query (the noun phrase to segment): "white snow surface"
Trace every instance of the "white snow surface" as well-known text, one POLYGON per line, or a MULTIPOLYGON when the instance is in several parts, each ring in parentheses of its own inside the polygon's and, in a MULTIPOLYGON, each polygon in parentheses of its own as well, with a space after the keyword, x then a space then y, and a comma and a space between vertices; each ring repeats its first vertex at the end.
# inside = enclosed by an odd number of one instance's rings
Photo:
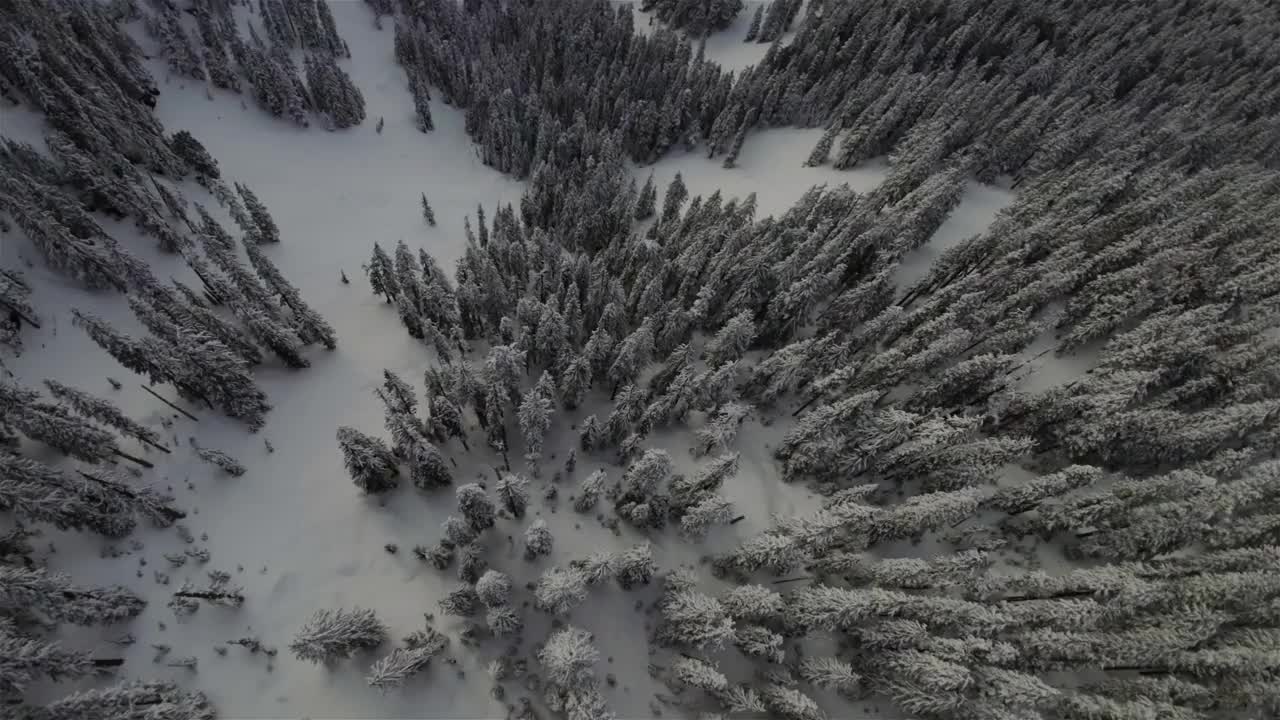
MULTIPOLYGON (((173 679, 207 693, 223 717, 400 718, 423 717, 501 717, 521 695, 540 696, 508 680, 505 703, 493 700, 484 666, 507 648, 496 640, 468 649, 456 640, 462 621, 442 615, 436 602, 459 584, 453 568, 441 572, 413 557, 411 547, 437 542, 440 524, 457 506, 451 489, 424 494, 407 483, 381 499, 362 497, 346 475, 334 434, 340 424, 384 437, 382 404, 372 394, 387 367, 421 390, 423 371, 434 361, 429 351, 406 335, 393 310, 372 294, 360 269, 376 240, 389 250, 400 238, 431 253, 448 273, 463 250, 462 218, 481 204, 517 203, 524 185, 481 165, 463 129, 462 113, 433 101, 434 133, 417 132, 404 76, 393 60, 391 25, 378 32, 363 2, 330 3, 353 57, 345 66, 365 96, 369 117, 359 128, 331 133, 269 117, 243 98, 166 76, 160 62, 151 65, 163 88, 156 111, 169 132, 187 128, 210 149, 227 179, 245 182, 268 205, 284 241, 265 250, 340 335, 337 351, 308 350, 312 368, 294 372, 268 363, 254 373, 275 407, 258 435, 214 412, 189 406, 200 422, 183 419, 138 388, 142 379, 121 367, 70 323, 73 306, 94 312, 128 332, 142 332, 119 294, 88 292, 48 270, 18 231, 0 237, 0 264, 27 271, 44 329, 24 332, 26 352, 6 365, 28 387, 51 377, 110 399, 173 442, 173 456, 124 443, 122 447, 157 463, 142 479, 173 491, 195 540, 186 545, 175 530, 140 527, 131 540, 113 543, 88 534, 49 533, 48 565, 84 583, 127 585, 150 600, 145 613, 128 625, 67 632, 68 642, 126 657, 124 676, 173 679), (296 660, 286 645, 315 609, 370 607, 390 626, 393 643, 423 624, 423 613, 436 613, 435 627, 451 635, 456 668, 438 658, 427 671, 386 694, 365 685, 369 665, 393 645, 326 667, 296 660), (240 609, 205 606, 189 618, 177 619, 165 604, 186 578, 201 586, 212 569, 229 571, 248 599, 240 609), (189 439, 232 455, 250 470, 236 479, 195 457, 189 439), (219 643, 253 635, 280 652, 274 659, 232 645, 224 657, 213 652, 219 643), (195 655, 199 672, 153 664, 153 643, 171 645, 171 657, 195 655), (209 548, 211 562, 171 568, 161 555, 193 547, 209 548), (440 225, 424 226, 417 203, 426 191, 440 225), (106 643, 127 631, 138 640, 127 648, 106 643), (107 376, 125 382, 122 391, 112 391, 107 376), (170 585, 158 584, 154 571, 171 575, 170 585), (352 284, 338 282, 344 269, 352 284)), ((742 469, 721 491, 747 519, 694 546, 667 533, 645 534, 623 525, 617 538, 591 515, 575 514, 570 499, 580 481, 600 466, 616 481, 622 468, 580 455, 576 473, 561 481, 557 512, 540 495, 577 440, 569 425, 607 406, 607 388, 581 411, 559 414, 525 520, 502 520, 484 536, 492 566, 512 574, 518 600, 531 597, 523 586, 546 569, 601 549, 623 549, 649 538, 661 569, 691 563, 771 525, 770 515, 803 512, 817 503, 804 488, 781 484, 770 448, 783 431, 750 419, 736 442, 742 469), (557 541, 552 556, 527 564, 521 557, 523 528, 537 516, 546 520, 557 541)), ((819 131, 774 130, 753 134, 732 171, 696 151, 673 156, 653 166, 660 193, 678 170, 694 195, 721 188, 726 198, 757 192, 761 216, 781 213, 813 184, 847 182, 860 191, 874 187, 884 174, 880 165, 846 172, 801 167, 819 131)), ((668 653, 649 648, 649 629, 658 617, 633 606, 656 598, 657 584, 636 592, 598 586, 568 620, 594 633, 602 659, 596 671, 617 675, 617 688, 603 688, 618 717, 648 717, 654 694, 669 692, 646 669, 649 662, 668 663, 668 653)), ((981 229, 1008 193, 975 186, 940 235, 952 242, 981 229)), ((493 487, 495 460, 476 431, 469 454, 453 442, 443 450, 456 461, 455 484, 481 479, 493 487)), ((158 255, 129 225, 100 219, 124 246, 151 261, 157 278, 191 277, 178 257, 158 255)), ((38 142, 41 120, 24 109, 0 109, 0 133, 38 142)), ((532 650, 549 633, 549 618, 531 608, 519 608, 527 625, 520 653, 538 673, 532 650)), ((694 470, 685 435, 665 431, 650 443, 668 450, 682 473, 694 470)), ((735 26, 714 39, 738 43, 754 8, 750 2, 735 26)), ((865 704, 827 708, 833 717, 859 717, 865 704)), ((189 183, 185 194, 214 208, 207 195, 189 183)), ((175 400, 171 387, 156 390, 175 400)))

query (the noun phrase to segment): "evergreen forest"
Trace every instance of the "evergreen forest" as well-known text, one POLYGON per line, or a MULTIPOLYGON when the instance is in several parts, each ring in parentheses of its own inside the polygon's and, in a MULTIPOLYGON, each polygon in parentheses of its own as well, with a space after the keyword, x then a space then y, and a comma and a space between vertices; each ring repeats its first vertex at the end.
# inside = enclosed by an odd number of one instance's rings
POLYGON ((217 717, 404 717, 1019 720, 1216 720, 1280 717, 1280 10, 1263 0, 634 0, 0 0, 0 717, 22 720, 212 720, 217 717))

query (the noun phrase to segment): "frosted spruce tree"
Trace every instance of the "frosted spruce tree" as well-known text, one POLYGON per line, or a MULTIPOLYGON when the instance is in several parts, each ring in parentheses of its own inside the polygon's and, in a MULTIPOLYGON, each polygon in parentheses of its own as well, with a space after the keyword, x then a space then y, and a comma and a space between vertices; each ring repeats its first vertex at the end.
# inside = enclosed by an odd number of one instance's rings
POLYGON ((367 493, 379 493, 394 489, 398 484, 397 477, 399 472, 395 458, 390 450, 382 440, 361 433, 353 428, 343 426, 337 430, 337 438, 344 457, 344 464, 356 485, 367 493))
POLYGON ((470 483, 457 487, 456 494, 459 511, 473 530, 478 534, 493 526, 495 522, 496 508, 481 486, 475 483, 470 483))
POLYGON ((535 604, 538 609, 554 615, 564 615, 583 601, 587 594, 586 577, 579 571, 571 568, 567 570, 553 567, 544 572, 535 587, 535 604))
POLYGON ((524 540, 525 549, 524 556, 527 561, 533 561, 541 556, 550 554, 553 548, 554 539, 544 520, 539 518, 530 524, 525 533, 524 540))
POLYGON ((386 639, 387 628, 376 616, 372 610, 357 608, 350 610, 320 610, 313 614, 298 632, 290 644, 291 651, 300 659, 316 663, 326 663, 348 657, 356 651, 376 648, 386 639))
POLYGON ((421 193, 421 209, 423 218, 426 223, 432 227, 436 226, 436 221, 434 212, 426 197, 425 193, 421 193))
POLYGON ((405 647, 395 648, 387 655, 374 662, 366 679, 368 685, 384 690, 401 686, 412 676, 425 670, 429 665, 431 659, 444 651, 449 646, 449 638, 428 626, 425 630, 416 631, 404 639, 405 647))

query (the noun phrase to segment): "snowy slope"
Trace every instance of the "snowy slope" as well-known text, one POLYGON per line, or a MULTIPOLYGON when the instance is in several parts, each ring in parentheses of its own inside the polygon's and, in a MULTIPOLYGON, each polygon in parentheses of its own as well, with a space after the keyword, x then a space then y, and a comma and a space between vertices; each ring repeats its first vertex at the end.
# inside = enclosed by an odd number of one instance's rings
MULTIPOLYGON (((481 165, 463 130, 462 113, 434 102, 435 133, 417 132, 403 73, 393 62, 391 25, 378 32, 362 2, 331 4, 353 57, 344 65, 365 96, 369 119, 359 127, 335 133, 296 128, 228 95, 176 79, 164 80, 157 113, 169 131, 188 128, 210 149, 228 178, 247 183, 270 208, 284 241, 267 251, 305 297, 339 332, 338 351, 310 350, 311 369, 298 372, 268 366, 255 373, 276 407, 258 436, 210 411, 198 411, 199 424, 179 417, 137 387, 140 382, 70 325, 70 307, 90 309, 126 330, 137 330, 121 296, 82 291, 36 262, 29 270, 44 328, 26 336, 27 353, 8 365, 29 386, 49 376, 110 398, 137 419, 164 429, 176 447, 173 456, 148 455, 158 466, 144 478, 173 489, 195 540, 190 546, 174 531, 139 530, 140 550, 118 542, 119 557, 100 557, 109 544, 95 537, 57 534, 49 565, 86 582, 126 584, 148 597, 151 605, 131 626, 78 634, 78 645, 132 631, 138 643, 124 649, 130 676, 175 678, 206 691, 225 717, 490 717, 503 715, 505 705, 491 698, 483 666, 506 649, 494 640, 473 651, 456 642, 457 619, 438 616, 434 625, 454 636, 456 668, 440 662, 398 691, 384 694, 365 685, 364 675, 375 654, 327 668, 296 661, 287 651, 288 640, 314 609, 358 606, 374 608, 398 638, 421 626, 423 613, 439 613, 437 600, 457 585, 452 569, 441 573, 414 558, 409 549, 437 541, 440 523, 456 506, 451 490, 425 494, 405 484, 385 499, 362 498, 345 473, 333 432, 341 424, 383 436, 382 405, 371 393, 388 367, 419 388, 431 354, 403 331, 392 309, 371 293, 360 269, 376 240, 389 249, 400 239, 429 252, 449 272, 463 250, 462 218, 481 204, 516 203, 524 186, 481 165), (200 586, 211 568, 229 571, 248 599, 239 610, 206 607, 180 622, 164 604, 186 577, 200 586), (228 453, 250 468, 245 477, 231 478, 193 456, 191 439, 228 453), (233 646, 224 657, 213 652, 219 643, 254 634, 281 652, 274 660, 233 646), (199 659, 198 673, 152 663, 153 643, 199 659), (193 546, 211 550, 211 562, 170 568, 162 556, 193 546), (417 208, 424 191, 435 209, 439 227, 425 227, 417 208), (107 375, 125 382, 123 391, 111 391, 107 375), (156 569, 172 576, 169 586, 156 582, 156 569)), ((591 515, 573 514, 569 494, 600 462, 581 458, 574 477, 563 480, 556 512, 539 495, 577 439, 567 427, 608 401, 602 393, 584 410, 558 416, 558 436, 548 440, 543 475, 526 521, 501 520, 487 537, 491 565, 511 573, 518 589, 547 568, 604 548, 624 549, 646 538, 625 525, 617 538, 591 515), (521 558, 520 537, 536 511, 548 521, 557 543, 553 556, 530 565, 521 558)), ((847 182, 859 190, 871 189, 884 175, 876 165, 847 172, 801 167, 819 131, 777 130, 753 134, 732 171, 696 152, 673 156, 652 167, 661 192, 678 171, 693 193, 758 194, 759 215, 779 214, 814 184, 847 182)), ((737 442, 743 468, 724 490, 746 521, 714 532, 704 546, 688 545, 671 533, 651 537, 660 567, 688 563, 768 526, 770 513, 797 513, 815 502, 803 488, 779 484, 769 448, 783 430, 751 420, 737 442)), ((652 603, 657 587, 633 593, 598 587, 570 621, 595 633, 602 657, 599 673, 616 673, 619 686, 606 692, 619 717, 648 717, 653 694, 666 690, 646 672, 649 616, 633 607, 637 599, 652 603)), ((1008 196, 976 186, 938 238, 952 243, 980 229, 1008 196)), ((497 459, 479 449, 479 435, 470 454, 451 444, 456 483, 492 479, 497 459)), ((158 278, 187 275, 174 257, 159 257, 126 224, 107 227, 126 246, 153 262, 158 278)), ((39 118, 7 107, 0 114, 6 136, 37 139, 39 118)), ((693 471, 687 437, 665 433, 651 444, 668 449, 681 472, 693 471)), ((547 635, 549 620, 529 608, 522 656, 547 635)), ((24 241, 9 233, 0 246, 0 263, 16 265, 32 254, 24 241)), ((506 702, 533 692, 509 681, 506 702)), ((715 39, 741 44, 741 33, 733 28, 715 39)), ((861 708, 850 707, 837 715, 857 718, 861 708)), ((613 481, 622 469, 605 465, 613 481)), ((938 249, 925 247, 922 264, 938 249)), ((651 168, 636 169, 641 182, 651 168)))

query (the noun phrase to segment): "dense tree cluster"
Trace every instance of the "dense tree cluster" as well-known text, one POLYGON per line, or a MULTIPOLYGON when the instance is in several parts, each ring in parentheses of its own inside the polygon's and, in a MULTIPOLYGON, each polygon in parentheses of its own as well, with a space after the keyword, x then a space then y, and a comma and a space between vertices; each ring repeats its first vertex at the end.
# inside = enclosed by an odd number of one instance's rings
MULTIPOLYGON (((1014 48, 981 40, 975 26, 957 36, 950 72, 928 69, 946 43, 924 44, 916 65, 877 60, 910 51, 905 28, 921 19, 902 8, 881 32, 860 24, 856 40, 835 42, 817 34, 868 6, 842 6, 804 15, 794 43, 774 48, 759 69, 742 74, 703 134, 712 153, 730 152, 745 125, 826 123, 837 108, 847 111, 809 161, 823 163, 837 145, 837 164, 889 153, 890 176, 871 193, 816 187, 781 216, 758 220, 752 198, 691 197, 680 181, 670 185, 659 211, 656 189, 637 190, 621 167, 635 128, 589 112, 559 121, 556 150, 524 156, 497 149, 519 137, 537 147, 539 132, 491 134, 490 120, 505 112, 497 75, 482 101, 467 94, 480 81, 451 74, 439 53, 466 52, 469 31, 516 54, 526 45, 552 48, 560 11, 480 6, 456 12, 428 1, 398 30, 399 59, 469 111, 469 129, 494 166, 532 179, 518 214, 506 207, 468 223, 468 247, 455 273, 458 335, 497 345, 478 366, 446 345, 435 385, 486 424, 493 448, 512 451, 505 420, 517 415, 525 448, 536 463, 555 403, 576 409, 595 391, 613 404, 579 424, 582 449, 630 465, 613 489, 597 474, 584 481, 574 508, 587 512, 608 491, 622 520, 652 528, 674 515, 690 538, 732 519, 732 508, 714 492, 733 464, 711 462, 698 478, 674 477, 644 445, 648 433, 701 416, 696 452, 726 453, 753 405, 766 413, 794 400, 798 419, 775 450, 786 478, 819 480, 832 495, 818 512, 778 523, 715 560, 717 572, 736 578, 810 570, 823 582, 782 596, 776 612, 738 618, 692 587, 673 591, 663 610, 670 643, 691 648, 730 646, 764 663, 792 657, 787 639, 835 632, 866 651, 805 662, 803 678, 816 687, 885 693, 910 713, 1082 717, 1152 703, 1172 711, 1267 707, 1265 661, 1239 681, 1186 660, 1152 662, 1116 655, 1040 656, 1035 642, 1097 644, 1147 623, 1181 623, 1181 603, 1167 599, 1126 606, 1109 590, 1090 594, 1097 620, 1053 627, 1050 614, 1082 612, 1074 587, 1042 600, 1019 589, 1040 575, 1015 572, 997 608, 971 594, 997 580, 980 550, 917 560, 875 560, 863 553, 878 545, 930 536, 963 538, 949 528, 993 512, 1009 514, 992 529, 1008 537, 1067 534, 1068 555, 1121 563, 1152 562, 1205 548, 1224 553, 1264 551, 1275 540, 1269 465, 1280 386, 1266 367, 1275 358, 1276 286, 1260 278, 1276 269, 1265 240, 1275 231, 1276 183, 1258 166, 1106 149, 1125 142, 1140 148, 1133 121, 1048 122, 1062 114, 1034 93, 1056 91, 1084 117, 1098 111, 1031 65, 996 61, 1014 48), (894 285, 903 258, 926 242, 959 201, 967 177, 1024 176, 1016 202, 987 231, 952 248, 911 288, 894 285), (1061 354, 1090 344, 1101 351, 1090 374, 1043 392, 1017 390, 1032 342, 1053 332, 1061 354), (922 83, 909 94, 862 80, 839 86, 839 52, 868 58, 846 72, 922 83), (1204 688, 1196 701, 1130 678, 1135 669, 1204 688), (1049 674, 1058 668, 1115 673, 1112 681, 1075 686, 1049 674), (1022 486, 988 489, 1013 463, 1041 469, 1022 486), (974 84, 963 103, 942 92, 971 72, 974 84), (466 26, 434 46, 429 27, 466 26), (1030 116, 1046 123, 1034 133, 1006 125, 1030 116), (816 109, 809 93, 834 106, 806 117, 787 108, 816 109), (815 602, 828 602, 837 624, 817 619, 815 602), (652 214, 659 218, 642 237, 632 221, 652 214), (982 626, 989 651, 969 648, 982 626), (1043 115, 1017 110, 1023 102, 1043 104, 1043 115), (1042 687, 1042 694, 1016 695, 1014 687, 1042 687), (821 86, 791 80, 811 71, 821 86), (1221 228, 1210 217, 1245 219, 1221 228), (497 16, 522 19, 497 29, 497 16)), ((1266 634, 1274 621, 1225 601, 1208 611, 1226 620, 1169 642, 1170 653, 1251 653, 1236 628, 1266 634)), ((798 688, 705 681, 725 711, 817 717, 817 706, 798 688)), ((566 613, 608 564, 603 558, 549 572, 538 585, 539 607, 566 613)), ((610 77, 576 84, 570 62, 525 84, 527 103, 555 119, 548 81, 561 93, 606 85, 610 77)), ((796 16, 788 2, 767 10, 772 38, 796 16)), ((1256 580, 1265 603, 1274 601, 1274 569, 1259 568, 1256 580)), ((1038 52, 1075 53, 1066 36, 1038 52)), ((1134 100, 1117 90, 1117 113, 1134 100)), ((383 293, 395 264, 383 261, 383 293)), ((599 35, 618 17, 601 13, 599 35)))
MULTIPOLYGON (((437 544, 414 552, 443 571, 457 560, 460 585, 440 603, 475 635, 517 636, 525 625, 510 577, 489 565, 486 541, 500 522, 520 523, 525 559, 536 564, 570 546, 528 513, 530 489, 562 428, 559 409, 592 408, 576 428, 583 461, 618 463, 620 471, 595 470, 576 488, 574 511, 609 510, 641 533, 674 523, 692 540, 736 520, 725 486, 741 471, 734 447, 759 417, 793 415, 772 447, 782 479, 813 481, 821 506, 754 532, 709 564, 737 587, 712 591, 683 568, 663 574, 654 640, 678 653, 669 676, 720 712, 818 720, 813 688, 889 697, 908 715, 933 718, 1197 718, 1276 714, 1280 417, 1277 148, 1276 19, 1251 3, 1193 0, 1154 7, 1097 2, 809 2, 781 0, 758 6, 747 38, 772 44, 760 65, 729 75, 669 28, 637 34, 630 8, 601 0, 369 2, 377 16, 395 15, 395 56, 407 73, 420 129, 431 130, 430 93, 462 110, 483 162, 529 181, 519 207, 480 208, 464 225, 466 245, 450 279, 427 253, 373 245, 369 284, 438 362, 424 374, 425 395, 390 371, 379 389, 391 444, 343 426, 336 436, 355 484, 371 494, 395 488, 401 464, 424 491, 453 484, 446 448, 456 439, 466 453, 473 419, 502 466, 496 485, 462 484, 437 544), (805 164, 846 168, 887 155, 889 173, 873 191, 817 186, 777 217, 757 218, 755 199, 691 194, 679 175, 663 190, 634 178, 625 161, 653 162, 679 143, 734 162, 753 127, 825 127, 805 164), (973 178, 1015 185, 1018 196, 988 229, 947 249, 920 279, 898 287, 907 258, 931 239, 973 178), (1058 574, 995 564, 994 548, 1043 536, 1077 564, 1058 574), (1039 363, 1032 346, 1080 357, 1089 371, 1037 390, 1019 381, 1039 363), (650 438, 667 429, 689 429, 698 469, 685 475, 650 438), (734 651, 762 673, 735 681, 713 661, 734 651), (925 557, 901 556, 918 541, 925 557)), ((290 367, 306 367, 302 345, 335 338, 259 248, 280 234, 249 189, 227 190, 210 155, 189 135, 166 138, 146 110, 156 90, 104 8, 0 0, 0 87, 49 116, 49 155, 6 141, 0 171, 0 205, 54 266, 93 287, 122 289, 150 335, 136 340, 81 312, 77 321, 122 364, 259 427, 268 404, 247 371, 269 351, 290 367), (161 285, 93 220, 91 209, 131 218, 196 271, 205 293, 161 285), (194 224, 169 181, 189 175, 208 186, 242 230, 251 272, 229 234, 202 207, 194 224)), ((357 92, 332 59, 347 53, 323 2, 266 0, 247 44, 227 22, 229 4, 196 2, 194 37, 170 2, 157 2, 144 20, 174 71, 230 88, 225 42, 265 108, 304 123, 310 108, 357 123, 357 92), (288 49, 311 51, 302 83, 288 49)), ((118 537, 139 511, 169 519, 163 504, 95 471, 76 479, 15 455, 0 461, 0 504, 26 518, 118 537)), ((17 386, 0 387, 0 439, 22 435, 89 463, 122 455, 114 436, 89 420, 144 439, 115 408, 68 386, 48 385, 64 407, 17 386)), ((0 611, 23 619, 27 606, 72 623, 137 615, 139 601, 116 589, 80 589, 41 570, 0 566, 0 611)), ((528 604, 551 616, 570 616, 602 582, 643 586, 658 572, 647 542, 622 553, 600 552, 543 570, 528 604)), ((573 717, 605 717, 590 633, 566 625, 538 649, 550 708, 573 717)), ((297 656, 319 662, 381 643, 387 632, 370 611, 319 613, 294 643, 297 656)), ((369 683, 392 687, 424 667, 441 643, 428 633, 378 661, 369 683)), ((652 2, 660 18, 700 36, 739 3, 652 2)), ((10 277, 0 297, 24 321, 22 284, 10 277)), ((17 689, 41 674, 23 666, 0 679, 17 689)), ((67 675, 87 672, 84 656, 66 654, 67 675)), ((19 639, 20 656, 52 652, 19 639)))
POLYGON ((171 497, 150 486, 132 480, 109 466, 118 457, 150 467, 148 462, 121 451, 118 439, 104 428, 168 453, 158 433, 125 415, 109 401, 49 379, 45 383, 55 402, 45 401, 38 392, 10 382, 0 383, 0 438, 6 441, 0 449, 0 510, 10 514, 17 526, 0 538, 0 695, 14 717, 30 718, 135 717, 124 713, 136 705, 147 705, 155 717, 214 717, 203 695, 183 693, 165 685, 129 684, 71 695, 41 706, 22 704, 29 686, 38 681, 74 680, 110 670, 123 664, 123 659, 64 646, 51 633, 59 623, 88 626, 126 621, 140 614, 147 603, 128 588, 83 586, 38 564, 28 540, 41 525, 96 533, 108 538, 123 538, 135 528, 139 515, 164 528, 185 517, 171 497), (32 447, 17 442, 17 433, 78 460, 78 467, 56 466, 18 453, 32 447))
MULTIPOLYGON (((16 0, 14 12, 5 14, 0 50, 17 63, 4 65, 8 84, 47 118, 49 157, 32 146, 5 139, 0 166, 0 206, 53 266, 92 288, 113 288, 131 293, 130 306, 151 334, 142 340, 125 336, 99 319, 83 313, 77 318, 97 343, 124 365, 156 382, 173 384, 183 396, 221 409, 257 428, 270 406, 249 375, 249 367, 263 362, 259 344, 270 349, 292 368, 308 365, 299 348, 317 340, 332 349, 336 341, 332 330, 254 244, 279 241, 279 232, 264 204, 245 186, 236 184, 239 198, 224 183, 215 160, 189 132, 179 131, 168 138, 149 110, 157 91, 141 66, 139 51, 99 5, 60 1, 35 5, 16 0), (90 213, 96 210, 134 219, 140 230, 157 238, 162 250, 180 253, 205 286, 203 297, 179 283, 163 287, 140 260, 115 242, 90 213), (171 182, 193 174, 228 210, 245 234, 245 245, 258 280, 239 258, 232 237, 198 204, 199 224, 188 219, 186 200, 171 182), (227 308, 240 324, 232 322, 218 309, 227 308), (29 45, 18 42, 24 35, 36 39, 29 45)), ((23 303, 16 274, 5 273, 5 306, 29 323, 38 322, 23 303)), ((156 4, 165 13, 173 8, 165 2, 156 4)))
POLYGON ((643 0, 639 8, 645 12, 652 12, 657 19, 672 27, 682 29, 694 37, 700 37, 727 28, 742 10, 744 5, 742 0, 643 0))
POLYGON ((173 72, 239 94, 245 79, 258 106, 278 117, 286 117, 304 127, 309 125, 309 111, 320 115, 325 128, 347 128, 364 121, 364 98, 335 60, 350 57, 350 51, 339 33, 327 0, 265 0, 255 4, 258 11, 247 19, 248 41, 241 35, 242 20, 235 15, 235 3, 213 0, 199 0, 190 7, 181 7, 173 0, 149 0, 150 9, 134 4, 131 11, 143 17, 144 26, 173 72), (295 47, 308 51, 301 76, 289 52, 295 47), (194 19, 194 27, 182 19, 188 15, 194 19))
POLYGON ((307 55, 304 65, 306 81, 315 109, 324 114, 326 122, 339 129, 350 127, 361 123, 365 116, 364 99, 362 93, 353 83, 348 75, 337 64, 332 56, 321 53, 307 55))
POLYGON ((22 349, 21 333, 23 324, 38 328, 39 322, 36 313, 29 300, 32 288, 20 271, 0 267, 0 347, 6 347, 9 352, 20 353, 22 349))

